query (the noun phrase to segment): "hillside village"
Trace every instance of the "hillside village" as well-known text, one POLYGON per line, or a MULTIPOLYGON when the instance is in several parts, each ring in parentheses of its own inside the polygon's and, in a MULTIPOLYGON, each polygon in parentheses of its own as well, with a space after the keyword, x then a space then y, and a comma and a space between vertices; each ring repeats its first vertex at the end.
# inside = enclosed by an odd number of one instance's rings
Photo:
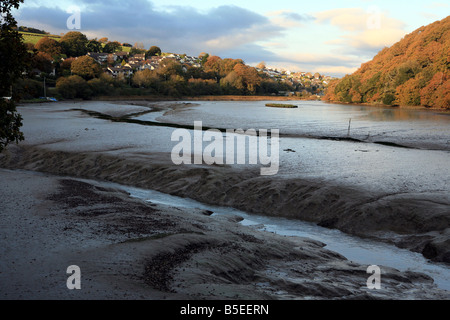
POLYGON ((146 59, 145 53, 130 55, 129 52, 121 51, 120 52, 110 53, 101 53, 89 52, 86 54, 96 60, 99 64, 103 65, 107 64, 107 67, 103 71, 108 72, 114 77, 121 76, 127 77, 132 76, 134 72, 148 69, 149 70, 155 70, 164 64, 165 59, 172 59, 177 61, 183 65, 188 66, 199 68, 202 66, 199 58, 190 56, 168 53, 157 56, 153 56, 146 59))
MULTIPOLYGON (((268 68, 255 68, 260 72, 266 73, 270 77, 278 81, 283 81, 287 82, 293 86, 297 92, 311 91, 312 87, 316 89, 313 91, 318 91, 318 95, 322 95, 324 91, 327 87, 331 80, 337 79, 331 76, 323 75, 318 73, 304 72, 292 72, 288 70, 284 70, 280 71, 276 69, 268 68)), ((292 91, 291 94, 295 94, 292 91)))
MULTIPOLYGON (((182 64, 185 72, 187 71, 187 67, 202 68, 201 58, 187 55, 185 54, 163 53, 159 56, 153 56, 147 59, 144 53, 131 55, 127 52, 123 51, 113 53, 102 53, 88 52, 87 55, 93 58, 101 65, 107 65, 103 70, 114 77, 128 77, 132 76, 134 72, 145 70, 156 70, 168 59, 172 59, 182 64)), ((322 95, 329 82, 335 78, 317 73, 305 72, 292 72, 288 70, 279 70, 265 67, 261 68, 255 67, 258 72, 266 75, 273 80, 280 82, 285 82, 292 86, 295 90, 290 92, 281 91, 280 95, 294 95, 297 93, 315 91, 318 95, 322 95)))
POLYGON ((241 59, 220 58, 203 52, 197 56, 164 52, 155 45, 146 50, 141 42, 133 46, 104 38, 90 40, 81 32, 70 32, 60 37, 42 33, 37 34, 29 33, 24 34, 25 42, 31 61, 31 69, 27 76, 27 80, 20 81, 14 88, 22 95, 29 99, 41 95, 42 82, 50 90, 44 90, 63 98, 90 98, 96 95, 156 95, 179 96, 216 95, 255 95, 290 96, 319 99, 323 96, 328 85, 333 78, 329 76, 308 72, 294 72, 287 70, 279 70, 268 67, 262 62, 255 67, 248 65, 241 59))

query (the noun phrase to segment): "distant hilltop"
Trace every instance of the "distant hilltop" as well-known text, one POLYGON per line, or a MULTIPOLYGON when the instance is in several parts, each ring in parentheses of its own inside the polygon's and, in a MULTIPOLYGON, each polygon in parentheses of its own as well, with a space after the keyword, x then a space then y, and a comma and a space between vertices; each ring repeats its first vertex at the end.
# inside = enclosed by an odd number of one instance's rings
POLYGON ((444 19, 422 27, 407 35, 400 41, 389 48, 385 48, 376 55, 373 60, 362 65, 356 72, 341 79, 331 82, 324 99, 333 102, 379 104, 394 106, 422 106, 437 109, 450 109, 450 16, 444 19))

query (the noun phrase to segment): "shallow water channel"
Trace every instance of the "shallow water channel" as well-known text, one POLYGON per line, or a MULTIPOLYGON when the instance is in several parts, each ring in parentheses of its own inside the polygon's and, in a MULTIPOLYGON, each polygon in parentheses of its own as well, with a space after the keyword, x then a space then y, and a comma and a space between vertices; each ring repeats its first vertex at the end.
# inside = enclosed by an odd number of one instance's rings
POLYGON ((424 273, 432 277, 441 289, 450 290, 450 268, 444 264, 431 262, 419 254, 384 243, 348 235, 338 230, 333 230, 320 227, 312 223, 304 222, 299 220, 255 215, 246 213, 232 208, 207 205, 190 199, 170 195, 155 191, 108 183, 112 187, 124 190, 133 197, 154 203, 167 205, 180 208, 196 208, 214 211, 214 215, 238 215, 245 219, 239 223, 248 226, 253 226, 265 231, 287 236, 296 236, 309 238, 325 243, 327 249, 337 252, 350 260, 363 265, 375 265, 392 267, 402 271, 409 270, 424 273))

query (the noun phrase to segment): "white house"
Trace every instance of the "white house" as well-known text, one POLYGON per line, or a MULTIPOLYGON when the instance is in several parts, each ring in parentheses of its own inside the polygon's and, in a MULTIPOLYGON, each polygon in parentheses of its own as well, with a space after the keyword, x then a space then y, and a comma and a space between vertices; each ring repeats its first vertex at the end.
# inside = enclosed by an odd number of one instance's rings
POLYGON ((107 69, 111 74, 114 77, 116 77, 122 74, 122 75, 127 76, 127 77, 132 75, 133 74, 133 70, 130 68, 119 66, 121 67, 108 67, 107 69))

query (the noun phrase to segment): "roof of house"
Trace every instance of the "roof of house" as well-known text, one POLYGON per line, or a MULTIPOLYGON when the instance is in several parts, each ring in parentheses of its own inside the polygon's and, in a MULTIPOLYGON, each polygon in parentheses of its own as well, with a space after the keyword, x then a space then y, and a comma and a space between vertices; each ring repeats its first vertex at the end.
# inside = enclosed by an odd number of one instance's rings
POLYGON ((118 67, 108 67, 108 71, 109 70, 113 72, 124 72, 133 70, 130 68, 120 66, 118 67))
POLYGON ((104 57, 108 55, 108 53, 102 53, 92 52, 88 52, 87 55, 88 55, 95 58, 96 57, 100 57, 100 56, 104 57))

